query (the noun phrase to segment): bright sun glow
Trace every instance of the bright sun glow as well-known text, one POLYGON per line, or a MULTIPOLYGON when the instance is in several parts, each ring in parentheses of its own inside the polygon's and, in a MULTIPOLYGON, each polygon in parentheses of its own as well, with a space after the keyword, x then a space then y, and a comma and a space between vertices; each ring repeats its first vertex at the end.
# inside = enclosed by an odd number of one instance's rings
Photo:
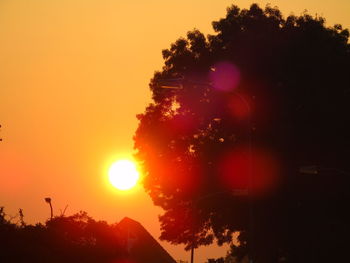
POLYGON ((128 190, 135 186, 137 183, 139 179, 139 173, 134 162, 129 160, 119 160, 111 165, 111 166, 108 173, 111 184, 115 187, 120 190, 128 190))

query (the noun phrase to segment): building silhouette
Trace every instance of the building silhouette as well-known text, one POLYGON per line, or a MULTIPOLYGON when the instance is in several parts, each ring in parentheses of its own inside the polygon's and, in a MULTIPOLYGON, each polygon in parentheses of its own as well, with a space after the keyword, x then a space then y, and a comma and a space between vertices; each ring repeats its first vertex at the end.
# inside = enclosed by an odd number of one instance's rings
POLYGON ((126 217, 119 222, 118 227, 122 236, 123 245, 128 253, 128 260, 134 263, 177 263, 170 255, 149 233, 140 223, 127 217, 126 217))

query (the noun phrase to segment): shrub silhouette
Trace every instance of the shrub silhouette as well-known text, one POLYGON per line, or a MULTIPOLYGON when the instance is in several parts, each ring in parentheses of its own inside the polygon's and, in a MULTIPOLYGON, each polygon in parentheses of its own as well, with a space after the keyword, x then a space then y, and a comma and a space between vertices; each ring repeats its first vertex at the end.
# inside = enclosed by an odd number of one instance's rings
POLYGON ((128 256, 123 246, 122 241, 116 224, 110 225, 103 221, 96 221, 88 216, 86 212, 81 212, 71 216, 56 216, 49 220, 44 224, 29 225, 12 223, 7 219, 3 207, 0 211, 0 262, 6 263, 15 262, 58 262, 84 262, 88 263, 101 262, 115 262, 128 256))

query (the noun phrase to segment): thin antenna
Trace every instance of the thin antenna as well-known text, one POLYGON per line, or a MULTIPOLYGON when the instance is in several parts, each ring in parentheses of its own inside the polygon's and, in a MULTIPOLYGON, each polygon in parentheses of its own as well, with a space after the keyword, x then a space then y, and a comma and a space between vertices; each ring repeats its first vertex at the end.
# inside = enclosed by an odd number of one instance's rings
POLYGON ((67 205, 66 205, 63 211, 60 209, 61 215, 62 216, 64 216, 67 208, 69 206, 67 205))

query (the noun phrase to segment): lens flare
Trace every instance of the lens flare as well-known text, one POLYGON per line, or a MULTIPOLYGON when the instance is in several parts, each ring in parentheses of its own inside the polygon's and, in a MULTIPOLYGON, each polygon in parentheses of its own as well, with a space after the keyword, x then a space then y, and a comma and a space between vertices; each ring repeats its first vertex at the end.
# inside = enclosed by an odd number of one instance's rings
POLYGON ((212 85, 215 89, 223 91, 231 91, 235 89, 238 85, 240 80, 240 72, 238 68, 233 64, 229 62, 220 62, 216 64, 215 64, 209 74, 209 78, 212 83, 212 85))
POLYGON ((246 96, 239 94, 233 94, 231 98, 229 99, 228 103, 228 107, 232 116, 236 119, 241 121, 248 120, 250 119, 251 111, 251 107, 248 99, 246 96))
POLYGON ((220 165, 220 175, 223 185, 231 190, 249 190, 253 196, 263 196, 273 192, 279 182, 280 166, 275 154, 265 149, 245 147, 238 147, 237 149, 229 153, 224 156, 220 165))

